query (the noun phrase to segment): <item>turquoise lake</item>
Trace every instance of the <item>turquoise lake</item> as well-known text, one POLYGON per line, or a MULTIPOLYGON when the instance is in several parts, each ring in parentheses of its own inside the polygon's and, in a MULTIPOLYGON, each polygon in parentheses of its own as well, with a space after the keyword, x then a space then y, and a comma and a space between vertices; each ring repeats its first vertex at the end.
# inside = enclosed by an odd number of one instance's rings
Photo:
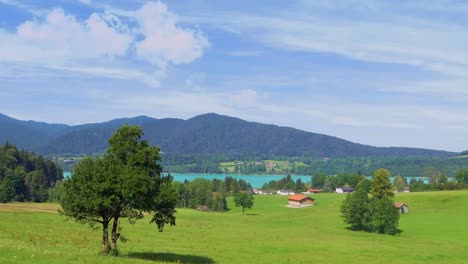
MULTIPOLYGON (((250 183, 253 188, 261 188, 263 184, 264 184, 272 180, 279 180, 287 175, 279 175, 257 174, 244 175, 240 174, 215 174, 177 173, 171 173, 175 181, 182 182, 186 180, 191 181, 197 178, 204 178, 209 180, 216 179, 225 179, 225 177, 231 176, 237 179, 241 179, 246 181, 250 183)), ((311 175, 291 175, 292 179, 296 180, 300 178, 302 182, 306 183, 310 183, 311 179, 311 175)), ((428 179, 423 177, 413 177, 416 179, 422 179, 426 184, 428 181, 428 179)), ((64 177, 68 177, 72 174, 69 172, 64 172, 64 177)), ((412 177, 407 177, 408 183, 412 177)))

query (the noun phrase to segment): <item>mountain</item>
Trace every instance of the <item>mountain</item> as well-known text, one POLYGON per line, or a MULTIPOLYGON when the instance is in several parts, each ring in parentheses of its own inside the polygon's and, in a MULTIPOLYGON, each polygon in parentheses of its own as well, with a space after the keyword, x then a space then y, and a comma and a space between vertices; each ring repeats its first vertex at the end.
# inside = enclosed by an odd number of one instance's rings
POLYGON ((23 148, 46 154, 87 154, 103 152, 107 147, 107 140, 118 127, 124 124, 139 125, 143 128, 145 134, 144 138, 152 144, 160 146, 163 153, 176 154, 205 155, 217 155, 284 156, 291 157, 300 156, 323 157, 355 157, 360 156, 373 157, 408 157, 412 156, 427 157, 447 157, 455 154, 450 152, 415 148, 391 147, 376 147, 354 143, 335 137, 290 128, 245 121, 240 119, 211 113, 197 116, 187 120, 170 118, 162 119, 157 119, 145 116, 117 119, 106 122, 72 126, 17 120, 4 115, 0 115, 0 142, 9 142, 23 148))

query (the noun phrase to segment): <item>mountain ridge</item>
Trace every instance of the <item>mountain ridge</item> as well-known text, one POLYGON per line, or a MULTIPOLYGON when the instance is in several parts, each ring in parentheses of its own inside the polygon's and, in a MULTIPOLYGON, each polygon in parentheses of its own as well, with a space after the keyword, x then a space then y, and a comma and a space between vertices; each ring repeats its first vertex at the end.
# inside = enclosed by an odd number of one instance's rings
POLYGON ((144 139, 148 140, 151 144, 158 145, 164 153, 200 155, 216 155, 235 154, 265 156, 282 156, 293 157, 297 156, 328 157, 354 157, 365 156, 388 157, 407 157, 411 156, 432 157, 447 157, 456 153, 447 151, 404 147, 376 147, 353 142, 333 136, 305 131, 290 127, 246 121, 239 118, 211 113, 207 113, 184 120, 176 118, 167 118, 159 119, 146 116, 139 116, 131 118, 119 118, 99 123, 94 123, 71 126, 63 124, 50 124, 43 122, 17 120, 6 115, 0 114, 0 142, 10 142, 28 150, 50 155, 73 154, 90 154, 103 152, 107 147, 107 140, 117 127, 127 123, 131 125, 140 125, 145 133, 144 139))

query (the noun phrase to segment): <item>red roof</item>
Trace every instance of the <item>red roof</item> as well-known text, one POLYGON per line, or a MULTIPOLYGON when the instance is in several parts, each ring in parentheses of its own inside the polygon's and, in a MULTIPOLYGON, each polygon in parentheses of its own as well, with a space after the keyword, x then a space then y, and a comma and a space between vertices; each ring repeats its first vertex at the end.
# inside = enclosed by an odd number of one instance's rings
POLYGON ((304 200, 305 199, 310 199, 314 200, 316 199, 307 196, 301 195, 293 195, 291 196, 290 197, 289 195, 288 200, 293 201, 299 201, 299 202, 304 200))
POLYGON ((394 207, 396 208, 400 208, 404 205, 407 206, 405 203, 394 203, 394 207))
POLYGON ((308 189, 308 192, 314 193, 318 193, 324 191, 321 189, 308 189))

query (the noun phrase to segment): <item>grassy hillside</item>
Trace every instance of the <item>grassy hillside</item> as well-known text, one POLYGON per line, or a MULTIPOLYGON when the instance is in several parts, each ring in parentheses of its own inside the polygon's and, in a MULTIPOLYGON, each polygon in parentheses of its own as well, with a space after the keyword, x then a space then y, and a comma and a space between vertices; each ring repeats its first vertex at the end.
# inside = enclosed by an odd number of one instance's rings
POLYGON ((256 196, 254 208, 246 212, 250 215, 242 215, 241 209, 233 206, 230 199, 230 211, 226 213, 207 213, 185 209, 177 213, 177 226, 168 228, 162 233, 158 233, 155 227, 148 224, 149 219, 143 220, 134 225, 125 224, 123 231, 129 239, 128 243, 120 244, 121 257, 100 257, 100 231, 92 231, 86 226, 70 222, 56 213, 54 204, 14 204, 0 205, 0 263, 156 263, 160 262, 225 263, 465 263, 468 258, 468 239, 468 191, 417 193, 399 194, 395 200, 409 204, 409 214, 401 216, 400 227, 403 231, 399 236, 391 236, 348 231, 339 216, 339 206, 345 196, 337 194, 315 194, 317 204, 313 207, 300 209, 286 208, 287 198, 283 196, 256 196))

